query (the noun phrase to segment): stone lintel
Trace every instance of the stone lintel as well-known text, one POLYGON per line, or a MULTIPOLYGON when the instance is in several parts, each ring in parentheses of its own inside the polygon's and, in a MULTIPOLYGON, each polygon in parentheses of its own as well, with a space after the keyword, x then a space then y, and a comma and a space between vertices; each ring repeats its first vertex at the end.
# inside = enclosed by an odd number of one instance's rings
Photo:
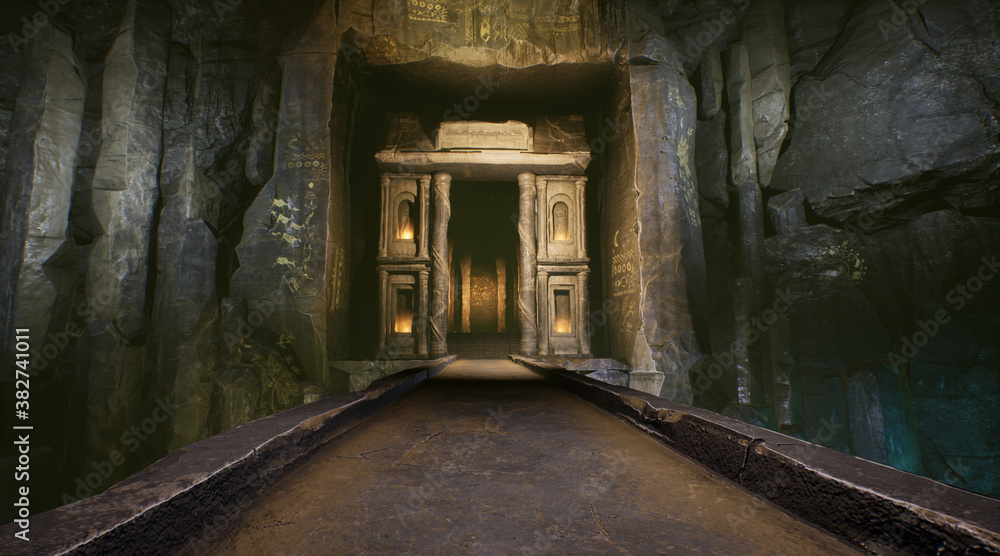
POLYGON ((456 180, 506 181, 516 181, 518 174, 528 171, 540 175, 564 175, 583 176, 592 156, 588 153, 567 153, 549 154, 522 152, 507 150, 481 150, 483 151, 412 152, 382 151, 375 154, 379 172, 406 173, 424 173, 447 172, 456 180))

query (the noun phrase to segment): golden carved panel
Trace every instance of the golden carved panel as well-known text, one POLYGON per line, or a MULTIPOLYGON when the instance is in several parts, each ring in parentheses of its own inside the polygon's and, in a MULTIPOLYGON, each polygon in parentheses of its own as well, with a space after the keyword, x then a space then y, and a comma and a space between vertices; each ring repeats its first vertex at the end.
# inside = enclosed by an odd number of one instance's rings
POLYGON ((443 0, 408 0, 408 15, 411 20, 447 23, 447 18, 448 14, 447 3, 443 0))

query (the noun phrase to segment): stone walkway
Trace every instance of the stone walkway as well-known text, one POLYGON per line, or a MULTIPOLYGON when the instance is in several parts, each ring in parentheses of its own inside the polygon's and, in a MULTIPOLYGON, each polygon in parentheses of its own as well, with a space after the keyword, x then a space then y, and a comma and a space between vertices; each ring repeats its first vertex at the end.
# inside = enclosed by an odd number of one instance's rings
POLYGON ((850 554, 857 553, 834 538, 791 517, 726 482, 613 417, 510 362, 498 360, 460 360, 416 391, 381 411, 342 438, 333 441, 243 511, 230 535, 211 548, 213 554, 660 554, 850 554))

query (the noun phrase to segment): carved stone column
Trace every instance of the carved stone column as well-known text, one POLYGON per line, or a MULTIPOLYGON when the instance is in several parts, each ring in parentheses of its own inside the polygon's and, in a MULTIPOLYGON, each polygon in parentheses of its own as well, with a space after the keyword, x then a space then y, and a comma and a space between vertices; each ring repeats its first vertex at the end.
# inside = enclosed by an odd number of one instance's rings
POLYGON ((419 271, 418 275, 419 301, 417 330, 418 334, 417 341, 417 357, 428 357, 428 305, 430 270, 424 269, 419 271))
POLYGON ((538 355, 548 355, 548 340, 549 336, 548 313, 548 299, 547 295, 548 287, 548 271, 540 268, 537 272, 537 284, 536 288, 537 308, 537 318, 539 335, 538 344, 538 355))
POLYGON ((578 210, 577 223, 578 236, 577 241, 577 256, 582 259, 586 257, 586 241, 585 224, 586 220, 585 209, 585 187, 586 179, 582 178, 575 181, 577 196, 577 206, 578 210))
POLYGON ((548 240, 547 225, 547 180, 544 178, 538 178, 536 182, 537 190, 537 259, 543 259, 547 258, 547 244, 548 240))
POLYGON ((381 225, 379 239, 379 244, 378 257, 386 257, 388 253, 388 249, 390 218, 390 214, 388 209, 389 199, 388 200, 390 179, 389 175, 385 174, 380 174, 381 200, 381 225))
POLYGON ((381 355, 385 354, 387 328, 389 322, 388 293, 388 271, 382 268, 378 269, 379 291, 379 306, 377 336, 377 352, 381 355))
POLYGON ((520 324, 520 354, 525 355, 535 355, 538 351, 538 334, 536 320, 535 277, 536 273, 535 200, 535 175, 531 171, 518 174, 519 196, 519 218, 518 223, 519 245, 519 294, 518 305, 520 324))
POLYGON ((437 358, 447 355, 447 313, 449 294, 449 280, 447 231, 451 212, 450 203, 450 192, 451 176, 443 171, 433 174, 433 188, 434 216, 432 236, 431 255, 433 288, 429 319, 431 335, 430 340, 430 357, 437 358))
POLYGON ((591 352, 589 322, 589 309, 588 272, 582 272, 578 275, 579 301, 579 308, 578 325, 581 355, 589 355, 591 352))
POLYGON ((428 258, 428 234, 430 230, 428 218, 430 187, 430 175, 419 178, 419 234, 418 258, 428 258))

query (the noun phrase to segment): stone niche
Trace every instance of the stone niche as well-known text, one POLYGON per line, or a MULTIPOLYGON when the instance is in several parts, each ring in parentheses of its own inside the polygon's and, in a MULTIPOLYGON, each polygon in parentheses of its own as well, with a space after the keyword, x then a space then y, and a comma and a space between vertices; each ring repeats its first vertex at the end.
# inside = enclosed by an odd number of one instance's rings
MULTIPOLYGON (((437 125, 431 137, 414 137, 422 133, 414 115, 395 114, 390 119, 386 147, 375 155, 381 177, 381 220, 378 262, 379 292, 378 352, 385 359, 436 357, 446 354, 449 314, 456 298, 462 299, 463 323, 472 295, 493 300, 499 314, 502 297, 516 296, 522 355, 590 355, 590 340, 587 326, 589 261, 585 245, 585 170, 590 161, 580 116, 539 119, 545 126, 578 131, 579 137, 564 137, 553 150, 553 141, 543 142, 544 150, 536 153, 533 128, 522 122, 445 121, 437 125), (452 179, 505 186, 518 184, 518 255, 516 292, 501 287, 499 278, 489 284, 496 292, 464 291, 471 287, 486 288, 484 280, 462 279, 462 294, 453 293, 453 265, 469 264, 452 258, 448 234, 452 210, 451 195, 452 179)), ((459 210, 479 210, 462 203, 459 210)), ((472 271, 462 266, 462 277, 472 271)))
POLYGON ((589 331, 585 330, 587 317, 587 281, 589 273, 588 260, 585 247, 584 206, 586 178, 581 176, 539 176, 536 181, 538 203, 536 217, 538 236, 537 269, 538 279, 539 349, 541 355, 589 354, 589 331))
POLYGON ((428 353, 426 320, 430 265, 428 250, 428 199, 431 174, 381 174, 381 198, 382 202, 378 265, 380 295, 378 345, 379 356, 392 358, 426 357, 428 353))

